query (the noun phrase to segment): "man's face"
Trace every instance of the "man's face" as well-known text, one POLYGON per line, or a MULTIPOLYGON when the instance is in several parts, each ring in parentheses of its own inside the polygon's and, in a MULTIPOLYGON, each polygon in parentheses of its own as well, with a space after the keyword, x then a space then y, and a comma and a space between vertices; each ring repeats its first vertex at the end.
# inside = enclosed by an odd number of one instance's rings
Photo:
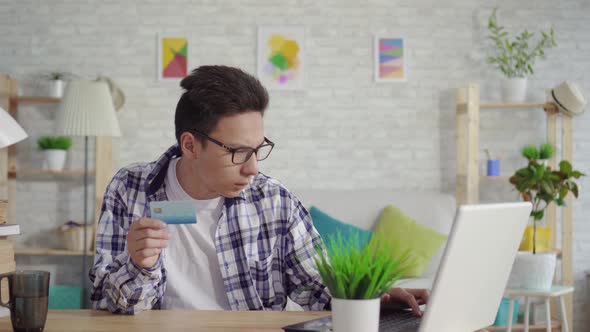
MULTIPOLYGON (((222 147, 195 134, 195 136, 206 142, 204 148, 198 140, 194 145, 196 154, 189 159, 191 168, 195 175, 194 181, 198 183, 198 191, 203 193, 205 198, 211 198, 220 196, 229 197, 236 197, 249 183, 250 178, 258 174, 258 162, 254 153, 246 163, 237 165, 232 162, 232 153, 222 147)), ((264 135, 262 115, 260 112, 248 112, 221 118, 215 129, 208 136, 222 143, 231 148, 256 148, 264 143, 264 135)))

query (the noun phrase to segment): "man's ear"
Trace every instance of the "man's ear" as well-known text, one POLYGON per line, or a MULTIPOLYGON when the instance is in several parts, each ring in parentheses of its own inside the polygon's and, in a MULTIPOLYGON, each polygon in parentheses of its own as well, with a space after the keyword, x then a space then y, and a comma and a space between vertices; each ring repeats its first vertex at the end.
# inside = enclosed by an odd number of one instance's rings
POLYGON ((189 132, 185 132, 181 134, 180 141, 180 148, 182 152, 182 156, 191 159, 196 159, 200 155, 201 147, 201 143, 189 132))

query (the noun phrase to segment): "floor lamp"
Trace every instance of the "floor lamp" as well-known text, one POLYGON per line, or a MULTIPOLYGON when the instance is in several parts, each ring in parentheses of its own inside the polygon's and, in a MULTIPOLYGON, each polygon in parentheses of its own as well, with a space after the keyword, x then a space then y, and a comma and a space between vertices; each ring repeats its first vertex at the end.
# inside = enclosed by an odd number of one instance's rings
POLYGON ((113 104, 113 100, 107 84, 103 82, 91 81, 79 81, 69 82, 59 107, 57 118, 57 133, 61 135, 74 136, 84 136, 84 217, 82 268, 82 307, 86 302, 86 285, 87 231, 88 203, 88 137, 111 136, 121 136, 120 129, 113 104))

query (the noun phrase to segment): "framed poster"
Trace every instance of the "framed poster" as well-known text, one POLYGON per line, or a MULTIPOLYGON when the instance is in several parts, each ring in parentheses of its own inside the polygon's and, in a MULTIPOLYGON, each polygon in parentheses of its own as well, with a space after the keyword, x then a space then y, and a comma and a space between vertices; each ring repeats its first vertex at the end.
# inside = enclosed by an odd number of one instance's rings
POLYGON ((375 66, 374 70, 375 82, 404 82, 407 78, 407 47, 405 38, 397 37, 390 37, 376 36, 374 42, 374 62, 375 66))
POLYGON ((257 65, 257 75, 259 79, 268 90, 300 90, 304 88, 305 61, 304 60, 304 28, 299 26, 260 26, 258 30, 257 65))
POLYGON ((170 36, 166 36, 158 34, 158 60, 157 71, 159 80, 167 80, 176 81, 180 80, 188 75, 189 68, 188 57, 188 49, 189 45, 187 37, 170 36))

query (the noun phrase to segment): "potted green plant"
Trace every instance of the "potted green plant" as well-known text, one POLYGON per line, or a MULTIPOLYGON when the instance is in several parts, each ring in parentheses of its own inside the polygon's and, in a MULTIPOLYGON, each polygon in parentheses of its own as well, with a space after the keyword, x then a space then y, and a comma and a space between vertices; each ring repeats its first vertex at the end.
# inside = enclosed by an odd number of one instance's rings
POLYGON ((66 81, 75 77, 73 74, 66 72, 56 71, 52 71, 42 75, 42 79, 43 78, 49 81, 48 91, 48 95, 52 97, 61 98, 65 89, 66 81))
POLYGON ((538 148, 532 145, 525 146, 520 154, 527 159, 527 165, 517 170, 514 175, 510 177, 509 181, 516 189, 523 200, 532 202, 533 208, 530 215, 533 223, 532 251, 528 252, 523 251, 518 253, 511 276, 509 286, 540 289, 547 289, 551 287, 556 263, 556 254, 552 252, 537 253, 537 234, 538 223, 543 219, 545 211, 550 204, 554 203, 560 206, 565 206, 565 197, 571 193, 577 199, 579 190, 575 180, 585 175, 579 171, 574 169, 569 161, 563 159, 559 164, 559 169, 553 170, 546 162, 554 155, 554 148, 549 144, 543 144, 538 148))
POLYGON ((537 58, 545 59, 545 50, 557 46, 554 37, 554 31, 552 27, 548 32, 540 31, 541 38, 536 41, 532 40, 536 33, 525 30, 513 37, 509 36, 509 33, 505 31, 504 27, 498 24, 496 15, 497 9, 494 9, 488 20, 489 39, 491 40, 490 53, 487 58, 487 62, 493 65, 501 71, 505 78, 502 82, 502 94, 504 102, 524 102, 526 98, 526 94, 527 76, 535 73, 533 67, 537 58))
POLYGON ((72 146, 72 142, 71 138, 67 137, 59 136, 41 136, 37 141, 38 146, 43 152, 45 156, 44 161, 44 168, 53 171, 59 171, 64 169, 66 157, 66 153, 68 149, 72 146))
POLYGON ((334 331, 339 332, 355 332, 359 331, 374 332, 379 331, 379 313, 381 296, 392 287, 410 265, 409 254, 396 249, 396 245, 391 243, 385 244, 373 237, 370 243, 363 248, 358 247, 358 236, 353 235, 345 240, 339 233, 337 237, 326 239, 330 242, 327 250, 317 249, 318 254, 315 261, 320 276, 332 295, 332 320, 334 331))

